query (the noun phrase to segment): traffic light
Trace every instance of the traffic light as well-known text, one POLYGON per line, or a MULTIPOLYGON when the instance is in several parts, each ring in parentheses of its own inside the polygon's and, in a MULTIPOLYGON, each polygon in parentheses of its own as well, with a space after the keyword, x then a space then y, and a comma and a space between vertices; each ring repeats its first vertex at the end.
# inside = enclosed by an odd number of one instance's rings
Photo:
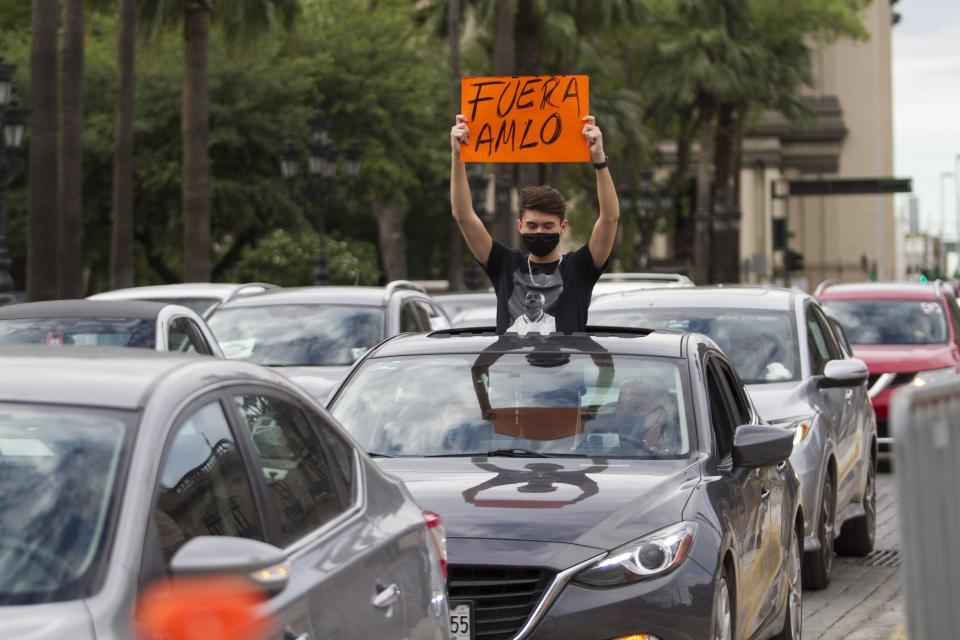
POLYGON ((788 248, 785 250, 784 257, 784 264, 785 268, 788 272, 801 271, 804 269, 804 258, 803 254, 788 248))

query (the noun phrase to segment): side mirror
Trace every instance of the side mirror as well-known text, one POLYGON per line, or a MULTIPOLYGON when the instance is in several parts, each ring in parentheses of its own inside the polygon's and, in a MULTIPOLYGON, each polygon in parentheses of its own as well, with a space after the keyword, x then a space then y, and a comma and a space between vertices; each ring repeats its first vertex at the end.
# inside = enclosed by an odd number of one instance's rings
POLYGON ((794 431, 782 428, 765 425, 745 425, 738 428, 734 434, 733 453, 733 462, 736 467, 749 468, 757 468, 781 463, 789 458, 793 450, 794 431))
POLYGON ((865 362, 856 358, 829 361, 824 368, 824 373, 818 383, 818 388, 831 388, 856 387, 866 382, 869 376, 869 370, 865 362))
POLYGON ((255 540, 229 536, 198 536, 188 541, 176 552, 171 560, 171 571, 175 577, 220 577, 239 576, 248 578, 266 593, 272 595, 284 590, 289 578, 289 564, 283 551, 269 544, 255 540))

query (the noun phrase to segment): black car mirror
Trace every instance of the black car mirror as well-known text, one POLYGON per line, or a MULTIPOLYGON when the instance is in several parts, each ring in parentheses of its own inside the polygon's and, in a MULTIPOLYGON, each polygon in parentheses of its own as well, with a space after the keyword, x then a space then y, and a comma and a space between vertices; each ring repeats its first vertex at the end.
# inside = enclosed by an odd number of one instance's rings
POLYGON ((188 576, 219 577, 239 576, 248 578, 267 594, 271 595, 282 591, 286 586, 289 576, 289 566, 284 552, 275 546, 255 540, 230 536, 198 536, 185 543, 173 556, 170 562, 170 569, 174 577, 188 576))
POLYGON ((738 428, 734 434, 733 455, 734 466, 745 468, 757 468, 781 463, 789 458, 793 450, 794 431, 782 428, 765 425, 745 425, 738 428))
POLYGON ((869 374, 868 366, 862 360, 855 358, 846 358, 827 362, 824 369, 824 373, 818 380, 818 388, 833 388, 856 387, 867 381, 869 374))

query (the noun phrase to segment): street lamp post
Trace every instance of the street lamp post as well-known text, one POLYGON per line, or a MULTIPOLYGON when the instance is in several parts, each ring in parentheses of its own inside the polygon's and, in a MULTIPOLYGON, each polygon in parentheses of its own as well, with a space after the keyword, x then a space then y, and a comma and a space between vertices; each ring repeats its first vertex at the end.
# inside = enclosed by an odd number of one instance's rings
MULTIPOLYGON (((313 116, 308 120, 311 136, 311 143, 308 148, 307 163, 314 217, 314 223, 318 237, 318 245, 314 275, 314 285, 324 285, 328 283, 329 273, 326 246, 326 212, 330 190, 337 173, 339 154, 331 143, 328 131, 328 121, 318 108, 313 116)), ((280 154, 281 173, 285 179, 293 179, 299 172, 301 152, 289 140, 280 154)), ((344 155, 344 174, 353 179, 358 176, 363 157, 362 151, 352 146, 344 155)))
POLYGON ((18 166, 18 158, 12 153, 22 145, 27 114, 25 109, 20 108, 13 90, 14 65, 4 63, 0 59, 0 128, 2 128, 2 139, 0 139, 0 306, 14 302, 14 283, 10 272, 11 260, 7 246, 5 194, 11 174, 18 166))

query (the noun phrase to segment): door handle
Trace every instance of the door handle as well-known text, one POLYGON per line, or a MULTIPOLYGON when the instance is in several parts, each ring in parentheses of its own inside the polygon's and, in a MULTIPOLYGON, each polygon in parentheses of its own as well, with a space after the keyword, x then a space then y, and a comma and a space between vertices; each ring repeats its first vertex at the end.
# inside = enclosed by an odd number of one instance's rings
POLYGON ((381 587, 378 583, 377 588, 377 592, 372 599, 372 604, 376 607, 382 609, 387 609, 398 602, 400 594, 400 589, 395 583, 387 587, 381 587))
POLYGON ((781 474, 783 473, 787 465, 787 461, 779 462, 776 466, 776 471, 781 474))
POLYGON ((768 500, 770 496, 770 492, 768 488, 763 488, 760 494, 761 500, 764 501, 768 500))
POLYGON ((843 397, 847 400, 851 400, 853 396, 854 392, 852 389, 847 389, 843 397))
POLYGON ((312 636, 309 632, 305 632, 299 635, 288 626, 283 633, 283 640, 312 640, 312 636))

